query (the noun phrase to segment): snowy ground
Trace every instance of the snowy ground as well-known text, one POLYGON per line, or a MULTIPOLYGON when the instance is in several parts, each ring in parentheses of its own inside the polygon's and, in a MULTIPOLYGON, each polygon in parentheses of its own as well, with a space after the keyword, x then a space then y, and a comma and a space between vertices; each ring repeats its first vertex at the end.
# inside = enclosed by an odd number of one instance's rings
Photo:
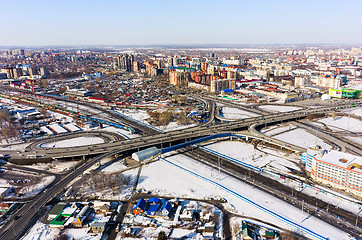
POLYGON ((283 126, 277 125, 279 126, 274 126, 271 128, 263 129, 263 131, 262 132, 268 136, 270 136, 279 140, 287 142, 292 144, 298 146, 305 148, 312 145, 319 145, 326 149, 327 150, 331 150, 333 146, 331 146, 326 143, 321 139, 308 132, 304 129, 296 127, 292 125, 283 126))
POLYGON ((25 194, 21 196, 21 198, 25 198, 37 195, 39 193, 50 184, 54 181, 55 177, 56 176, 46 176, 41 179, 41 182, 37 183, 38 184, 23 187, 19 192, 20 193, 25 194))
MULTIPOLYGON (((300 171, 300 168, 294 163, 290 161, 285 157, 283 159, 283 153, 274 151, 275 152, 269 151, 268 153, 264 152, 254 149, 253 145, 237 141, 223 141, 212 144, 209 144, 204 147, 214 150, 219 152, 223 154, 237 159, 257 167, 265 167, 273 169, 277 169, 286 172, 290 172, 290 168, 300 171)), ((298 161, 297 159, 293 159, 294 162, 298 161)))
POLYGON ((255 117, 259 116, 260 115, 250 112, 241 110, 236 108, 224 107, 222 108, 222 112, 220 115, 223 117, 231 119, 241 119, 255 117))
POLYGON ((264 106, 259 106, 260 109, 265 110, 271 112, 287 112, 292 111, 299 110, 302 108, 292 106, 276 105, 262 105, 264 106))
POLYGON ((20 151, 25 149, 30 143, 20 143, 22 144, 6 145, 2 147, 0 147, 0 152, 1 150, 12 151, 20 151))
MULTIPOLYGON (((247 203, 234 196, 229 194, 215 186, 189 174, 163 161, 159 161, 144 167, 140 179, 139 186, 158 194, 166 196, 174 196, 196 198, 208 198, 212 197, 217 198, 225 197, 228 201, 228 205, 238 213, 249 216, 253 216, 286 228, 295 230, 291 227, 247 203)), ((216 170, 211 169, 187 157, 179 155, 166 158, 170 161, 192 171, 219 183, 228 188, 261 205, 287 218, 291 219, 295 222, 304 226, 326 237, 338 240, 348 239, 342 230, 335 228, 316 218, 294 207, 248 185, 223 174, 219 176, 216 170)))
POLYGON ((323 119, 317 120, 327 125, 331 130, 336 131, 345 131, 358 132, 362 132, 362 121, 361 121, 357 119, 343 116, 341 117, 337 117, 335 118, 331 117, 323 119))
POLYGON ((30 230, 27 234, 22 237, 21 240, 51 240, 58 239, 60 233, 60 229, 59 228, 55 228, 49 227, 49 225, 41 223, 42 222, 37 222, 30 230))
POLYGON ((104 140, 102 138, 98 137, 76 137, 78 138, 73 138, 60 141, 42 144, 41 147, 48 148, 62 148, 71 147, 84 146, 88 145, 99 144, 104 143, 104 140))
POLYGON ((356 107, 358 108, 353 108, 342 111, 348 114, 354 115, 362 117, 362 107, 356 107))
POLYGON ((101 234, 87 234, 90 228, 79 228, 81 229, 73 228, 70 228, 63 230, 62 233, 70 237, 70 239, 75 240, 100 240, 101 238, 101 234))
POLYGON ((196 124, 180 125, 179 126, 176 122, 172 122, 170 123, 166 126, 159 126, 155 127, 165 132, 171 131, 179 129, 183 129, 191 127, 196 126, 196 124))
POLYGON ((147 123, 145 120, 149 118, 149 114, 148 116, 147 111, 139 109, 122 109, 117 111, 127 116, 142 122, 147 123))
POLYGON ((356 137, 346 136, 343 138, 345 138, 351 141, 361 145, 362 147, 362 137, 356 137))
POLYGON ((122 165, 121 161, 116 161, 118 162, 115 162, 105 168, 101 170, 101 172, 106 173, 112 173, 121 171, 126 169, 127 168, 123 163, 122 165))

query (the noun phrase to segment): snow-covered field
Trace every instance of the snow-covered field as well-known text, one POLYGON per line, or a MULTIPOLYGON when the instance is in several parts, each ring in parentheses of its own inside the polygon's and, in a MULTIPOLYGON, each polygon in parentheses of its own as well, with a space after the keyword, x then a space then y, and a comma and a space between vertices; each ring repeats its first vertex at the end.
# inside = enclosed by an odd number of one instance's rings
POLYGON ((37 195, 39 193, 46 187, 54 181, 55 177, 56 176, 46 176, 41 179, 41 182, 37 183, 38 184, 23 187, 23 188, 18 192, 23 194, 21 198, 25 198, 37 195))
POLYGON ((30 230, 27 234, 22 237, 21 240, 53 240, 58 238, 60 233, 60 229, 59 228, 55 228, 49 227, 49 225, 41 223, 42 222, 37 222, 30 230))
MULTIPOLYGON (((209 183, 204 181, 185 172, 178 168, 163 161, 159 161, 144 167, 141 176, 139 187, 152 191, 155 193, 166 196, 174 196, 194 198, 208 198, 212 197, 217 198, 225 197, 228 201, 228 205, 238 213, 250 216, 254 216, 265 221, 271 222, 277 225, 288 229, 295 230, 291 227, 249 204, 209 183)), ((246 184, 221 173, 220 177, 217 171, 209 168, 187 157, 180 155, 176 155, 171 157, 167 157, 168 160, 174 163, 212 180, 236 192, 260 205, 273 211, 289 219, 326 237, 337 240, 349 239, 342 230, 331 226, 324 222, 296 208, 246 184)))
POLYGON ((119 161, 115 162, 111 164, 105 168, 101 170, 101 172, 108 173, 112 173, 121 171, 126 169, 127 167, 119 161))
POLYGON ((264 106, 259 106, 260 109, 265 110, 271 112, 287 112, 292 111, 299 110, 302 108, 292 106, 276 105, 262 105, 264 106))
POLYGON ((254 113, 238 109, 236 108, 224 107, 222 108, 222 112, 220 115, 223 117, 231 119, 241 119, 255 117, 259 116, 259 115, 254 113))
POLYGON ((331 150, 333 146, 331 146, 326 143, 321 139, 308 132, 304 129, 296 127, 292 125, 286 125, 288 126, 277 127, 273 127, 269 132, 269 129, 264 129, 263 131, 267 136, 271 136, 276 139, 290 143, 294 145, 299 146, 305 148, 312 145, 319 145, 326 149, 327 150, 331 150))
POLYGON ((362 107, 356 107, 358 108, 353 108, 342 111, 348 114, 356 115, 362 117, 362 107))
POLYGON ((55 142, 47 143, 41 145, 41 147, 46 148, 60 148, 73 147, 89 145, 98 144, 104 143, 104 140, 102 138, 98 137, 76 137, 78 138, 73 138, 59 141, 55 142))
MULTIPOLYGON (((301 171, 300 168, 294 163, 286 159, 286 157, 276 157, 284 155, 282 152, 270 151, 268 153, 264 152, 254 149, 253 145, 237 141, 223 141, 212 144, 209 144, 204 147, 214 150, 223 154, 237 159, 257 167, 266 167, 281 170, 289 173, 290 169, 289 168, 301 171)), ((299 160, 296 159, 291 159, 295 162, 299 160)))
POLYGON ((341 117, 336 117, 335 119, 332 117, 327 118, 318 120, 318 121, 326 124, 331 130, 336 131, 345 131, 358 132, 362 132, 362 121, 361 121, 357 119, 343 116, 341 117))
POLYGON ((0 147, 0 150, 13 151, 20 151, 25 149, 30 143, 20 143, 22 144, 6 145, 2 147, 0 147))
POLYGON ((150 117, 149 116, 147 113, 147 111, 138 109, 123 109, 118 111, 119 112, 127 116, 142 122, 146 122, 145 120, 150 117))

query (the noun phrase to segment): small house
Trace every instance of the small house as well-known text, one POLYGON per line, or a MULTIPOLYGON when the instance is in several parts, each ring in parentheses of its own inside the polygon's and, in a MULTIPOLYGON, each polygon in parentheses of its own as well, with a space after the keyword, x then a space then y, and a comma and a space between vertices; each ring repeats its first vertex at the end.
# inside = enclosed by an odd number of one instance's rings
POLYGON ((76 217, 72 223, 73 226, 76 227, 81 228, 83 225, 83 220, 79 217, 77 217, 77 219, 76 217))
POLYGON ((161 215, 162 217, 166 217, 169 218, 172 212, 172 206, 168 201, 162 205, 161 208, 161 215))
POLYGON ((145 211, 146 203, 146 202, 142 197, 133 208, 132 210, 133 214, 137 215, 141 214, 145 211))
POLYGON ((102 233, 104 231, 107 224, 107 222, 102 222, 96 221, 91 224, 91 228, 90 229, 92 233, 102 233))
POLYGON ((155 216, 158 210, 160 205, 156 204, 151 204, 153 205, 149 205, 149 207, 147 211, 146 212, 147 215, 152 217, 155 216))

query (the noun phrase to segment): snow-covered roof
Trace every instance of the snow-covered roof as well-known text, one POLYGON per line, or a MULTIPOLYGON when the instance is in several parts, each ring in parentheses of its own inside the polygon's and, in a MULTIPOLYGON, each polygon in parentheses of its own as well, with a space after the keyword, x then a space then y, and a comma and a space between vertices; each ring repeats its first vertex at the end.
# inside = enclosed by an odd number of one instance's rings
POLYGON ((341 167, 351 169, 358 172, 362 173, 362 157, 334 150, 331 150, 328 154, 324 154, 323 156, 319 158, 322 161, 341 167))

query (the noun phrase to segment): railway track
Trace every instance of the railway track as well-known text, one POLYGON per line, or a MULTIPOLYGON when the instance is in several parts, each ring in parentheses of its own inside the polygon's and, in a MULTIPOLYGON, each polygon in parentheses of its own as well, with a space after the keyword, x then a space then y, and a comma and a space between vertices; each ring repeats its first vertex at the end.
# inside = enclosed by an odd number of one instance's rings
POLYGON ((357 222, 359 223, 355 227, 356 215, 343 209, 334 207, 334 206, 314 197, 312 197, 282 184, 276 180, 256 172, 243 167, 227 160, 227 159, 219 157, 198 149, 193 149, 190 147, 181 153, 203 163, 217 170, 219 165, 219 160, 221 163, 220 171, 228 175, 230 175, 241 181, 253 186, 265 192, 300 209, 308 212, 312 215, 326 222, 331 225, 344 230, 353 236, 358 237, 362 237, 362 221, 357 222), (340 221, 336 222, 336 217, 340 221))

